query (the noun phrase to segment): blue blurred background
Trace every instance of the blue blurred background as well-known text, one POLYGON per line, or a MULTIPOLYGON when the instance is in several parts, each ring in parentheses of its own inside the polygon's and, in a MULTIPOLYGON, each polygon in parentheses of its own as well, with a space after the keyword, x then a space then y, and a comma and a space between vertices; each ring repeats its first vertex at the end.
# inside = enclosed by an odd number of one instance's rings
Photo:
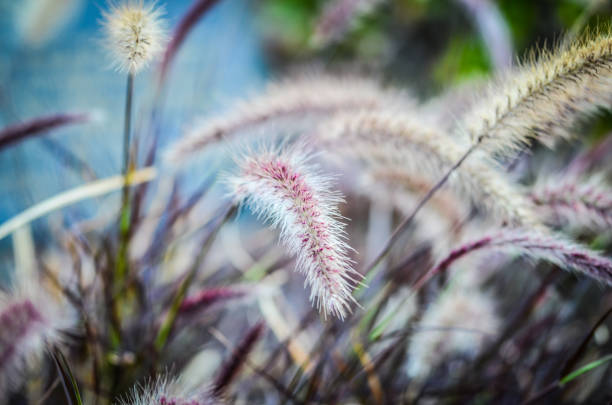
MULTIPOLYGON (((120 157, 124 103, 125 75, 113 71, 100 44, 100 26, 101 12, 106 6, 105 1, 71 0, 44 1, 50 6, 40 11, 41 0, 0 0, 0 126, 55 112, 89 112, 94 114, 94 122, 84 125, 69 126, 40 137, 30 139, 0 151, 0 223, 31 205, 59 192, 83 183, 82 175, 62 164, 66 153, 87 163, 100 178, 120 173, 120 157)), ((231 100, 261 86, 266 71, 248 2, 240 0, 226 0, 215 7, 189 36, 177 57, 170 78, 172 84, 165 101, 162 129, 160 133, 162 145, 177 137, 194 116, 211 113, 225 105, 231 100)), ((151 69, 136 77, 134 116, 136 129, 148 106, 152 90, 151 69)), ((169 27, 174 27, 191 4, 190 0, 167 1, 164 6, 169 27)), ((79 204, 66 210, 67 218, 78 219, 88 215, 88 204, 79 204)), ((0 241, 0 251, 10 251, 10 238, 0 241)), ((39 227, 35 221, 33 230, 39 227)))

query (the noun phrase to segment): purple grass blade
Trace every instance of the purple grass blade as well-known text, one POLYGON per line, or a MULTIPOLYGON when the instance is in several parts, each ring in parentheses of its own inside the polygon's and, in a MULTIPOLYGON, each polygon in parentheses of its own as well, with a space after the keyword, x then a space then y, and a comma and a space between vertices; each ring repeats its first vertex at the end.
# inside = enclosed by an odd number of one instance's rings
POLYGON ((160 75, 159 77, 160 83, 163 83, 168 72, 171 63, 188 34, 199 20, 219 1, 217 0, 195 0, 191 7, 183 17, 178 26, 174 31, 171 40, 168 44, 160 67, 160 75))
POLYGON ((49 116, 38 117, 28 121, 7 126, 0 130, 0 150, 12 144, 23 140, 29 137, 40 134, 53 129, 67 125, 89 121, 90 117, 88 114, 80 113, 60 113, 49 116))

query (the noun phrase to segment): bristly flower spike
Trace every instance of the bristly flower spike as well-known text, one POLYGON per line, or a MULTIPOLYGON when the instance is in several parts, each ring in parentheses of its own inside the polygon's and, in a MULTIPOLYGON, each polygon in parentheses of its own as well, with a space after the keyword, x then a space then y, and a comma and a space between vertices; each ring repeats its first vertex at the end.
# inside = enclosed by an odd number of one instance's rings
POLYGON ((463 126, 472 138, 472 142, 494 154, 511 154, 529 144, 534 139, 551 147, 558 139, 570 139, 575 135, 571 128, 579 118, 597 111, 600 107, 609 108, 612 77, 612 35, 608 32, 598 36, 586 34, 585 38, 555 52, 542 52, 538 60, 534 56, 518 70, 509 74, 491 88, 489 97, 484 97, 483 102, 464 118, 463 126))
POLYGON ((147 67, 149 63, 162 53, 166 40, 165 22, 162 18, 163 9, 157 7, 155 2, 145 4, 143 0, 127 0, 119 4, 111 2, 109 11, 103 13, 104 43, 114 67, 119 71, 135 74, 147 67))
POLYGON ((532 229, 524 230, 517 229, 502 231, 466 242, 451 252, 424 276, 419 281, 416 288, 420 288, 425 282, 435 275, 445 271, 454 263, 465 256, 478 251, 497 251, 515 253, 537 260, 544 260, 556 265, 565 270, 572 270, 583 274, 608 285, 612 285, 612 261, 592 250, 571 241, 559 235, 541 233, 532 229))
POLYGON ((265 151, 246 155, 237 159, 239 172, 228 180, 231 190, 231 194, 236 201, 250 206, 254 213, 270 222, 272 227, 281 229, 280 239, 297 258, 297 270, 306 275, 306 284, 311 286, 310 299, 325 316, 331 314, 343 319, 350 310, 350 303, 355 301, 351 294, 353 282, 362 277, 353 268, 347 253, 350 248, 345 241, 344 224, 339 221, 340 216, 337 206, 342 200, 339 194, 331 190, 330 179, 318 172, 315 166, 309 163, 310 155, 294 148, 277 151, 265 151))
POLYGON ((76 318, 72 307, 52 294, 47 289, 39 280, 28 275, 17 274, 15 284, 9 292, 0 292, 0 403, 3 403, 4 395, 8 394, 12 388, 17 387, 22 383, 21 379, 28 370, 35 366, 44 354, 47 348, 62 343, 62 331, 68 331, 74 328, 76 324, 76 318))

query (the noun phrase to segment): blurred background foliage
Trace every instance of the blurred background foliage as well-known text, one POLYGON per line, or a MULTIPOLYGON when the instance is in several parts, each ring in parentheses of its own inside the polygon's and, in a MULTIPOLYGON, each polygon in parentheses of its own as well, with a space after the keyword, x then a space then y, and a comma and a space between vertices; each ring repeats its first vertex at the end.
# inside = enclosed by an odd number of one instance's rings
MULTIPOLYGON (((385 0, 371 13, 359 19, 351 31, 340 41, 332 46, 319 49, 312 45, 312 38, 317 18, 328 1, 284 0, 264 0, 259 3, 258 22, 267 44, 267 51, 275 66, 307 61, 313 58, 323 60, 326 64, 339 63, 358 63, 373 70, 381 70, 392 79, 428 95, 473 78, 491 73, 494 67, 470 9, 471 5, 490 3, 482 0, 385 0)), ((499 11, 509 30, 511 43, 516 56, 522 56, 535 45, 541 48, 550 48, 567 32, 584 27, 596 28, 607 25, 612 11, 612 2, 597 0, 563 0, 557 1, 502 0, 491 2, 499 11)))

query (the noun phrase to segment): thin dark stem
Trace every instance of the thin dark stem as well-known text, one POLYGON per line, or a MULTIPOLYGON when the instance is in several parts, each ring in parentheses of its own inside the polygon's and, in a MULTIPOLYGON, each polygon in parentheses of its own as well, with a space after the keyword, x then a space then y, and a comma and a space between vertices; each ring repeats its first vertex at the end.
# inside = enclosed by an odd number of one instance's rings
POLYGON ((129 234, 130 215, 129 204, 129 189, 130 159, 130 141, 131 123, 133 90, 133 81, 134 77, 132 73, 129 73, 127 78, 126 95, 123 142, 123 164, 122 173, 125 177, 125 182, 122 190, 122 194, 119 229, 120 235, 119 256, 117 264, 117 277, 115 281, 121 284, 126 276, 128 267, 127 258, 127 249, 129 234))
POLYGON ((555 382, 546 387, 542 390, 537 393, 532 397, 523 402, 522 405, 526 405, 539 403, 542 399, 553 392, 559 388, 559 386, 558 382, 555 382))
MULTIPOLYGON (((131 127, 132 105, 134 82, 134 75, 130 72, 127 77, 123 140, 123 160, 122 173, 124 176, 124 184, 122 190, 121 206, 119 216, 119 242, 118 253, 113 282, 114 291, 122 291, 128 272, 128 248, 130 228, 129 189, 130 165, 130 139, 131 127)), ((119 318, 116 320, 120 323, 119 300, 114 299, 115 311, 115 315, 119 318)), ((118 346, 119 331, 113 331, 114 338, 114 346, 118 346)))
POLYGON ((446 173, 428 192, 419 202, 410 215, 406 217, 394 231, 382 250, 366 269, 365 274, 368 273, 378 266, 390 251, 399 238, 412 222, 417 214, 435 194, 438 190, 442 188, 454 171, 460 167, 463 163, 476 148, 478 145, 478 142, 469 148, 464 154, 446 173))
POLYGON ((124 123, 123 146, 123 162, 122 173, 127 175, 129 168, 129 163, 130 157, 129 157, 131 125, 132 105, 133 93, 134 83, 133 85, 134 77, 133 73, 129 73, 127 78, 126 93, 125 110, 124 123))

